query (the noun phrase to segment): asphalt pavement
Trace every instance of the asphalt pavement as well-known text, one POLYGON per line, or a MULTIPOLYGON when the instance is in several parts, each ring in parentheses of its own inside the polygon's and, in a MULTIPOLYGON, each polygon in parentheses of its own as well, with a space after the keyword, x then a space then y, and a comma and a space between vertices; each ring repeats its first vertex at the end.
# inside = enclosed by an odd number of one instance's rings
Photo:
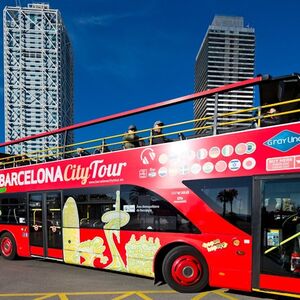
POLYGON ((52 300, 56 299, 65 300, 93 300, 97 299, 106 300, 135 300, 139 299, 150 300, 197 300, 199 299, 212 300, 226 299, 233 300, 280 299, 277 296, 264 294, 250 293, 246 294, 225 289, 211 289, 198 294, 183 294, 175 292, 166 285, 155 286, 152 279, 124 274, 75 266, 53 261, 49 261, 38 259, 20 259, 12 261, 8 261, 0 256, 0 299, 10 300, 27 299, 42 300, 47 299, 52 300))

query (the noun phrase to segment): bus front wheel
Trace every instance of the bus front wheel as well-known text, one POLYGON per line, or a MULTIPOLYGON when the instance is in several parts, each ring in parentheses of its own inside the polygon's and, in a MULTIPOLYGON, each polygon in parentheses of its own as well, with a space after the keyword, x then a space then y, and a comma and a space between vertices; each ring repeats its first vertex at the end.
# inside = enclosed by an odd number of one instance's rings
POLYGON ((0 240, 0 248, 1 254, 5 259, 12 260, 16 258, 16 243, 14 237, 9 233, 5 233, 1 235, 0 240))
POLYGON ((192 293, 199 292, 205 288, 208 284, 208 269, 207 264, 205 260, 201 254, 194 248, 190 246, 178 246, 167 253, 162 266, 162 272, 165 280, 171 288, 179 292, 186 293, 192 293))

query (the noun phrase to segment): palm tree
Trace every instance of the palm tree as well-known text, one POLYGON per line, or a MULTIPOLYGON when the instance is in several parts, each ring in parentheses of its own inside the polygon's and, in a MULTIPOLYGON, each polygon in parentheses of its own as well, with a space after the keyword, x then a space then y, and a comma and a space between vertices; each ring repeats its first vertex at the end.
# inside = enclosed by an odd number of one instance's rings
POLYGON ((226 212, 226 203, 230 202, 231 210, 231 214, 232 212, 232 206, 233 200, 237 197, 238 193, 239 192, 235 189, 224 189, 223 191, 219 192, 217 196, 217 200, 218 200, 223 203, 223 216, 225 216, 226 212))

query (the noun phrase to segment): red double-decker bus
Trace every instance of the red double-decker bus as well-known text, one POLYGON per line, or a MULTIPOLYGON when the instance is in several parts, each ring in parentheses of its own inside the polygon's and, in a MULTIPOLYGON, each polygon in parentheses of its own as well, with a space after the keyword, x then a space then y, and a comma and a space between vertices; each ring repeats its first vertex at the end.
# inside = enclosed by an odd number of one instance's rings
MULTIPOLYGON (((2 256, 7 259, 13 259, 17 256, 54 259, 73 264, 153 277, 156 282, 165 282, 178 292, 199 292, 207 286, 228 288, 246 291, 268 291, 296 295, 300 293, 300 124, 297 119, 300 109, 298 105, 299 81, 298 74, 277 78, 266 78, 262 76, 191 95, 57 130, 0 144, 3 147, 54 134, 63 134, 68 131, 163 107, 244 88, 259 86, 262 106, 252 109, 258 113, 245 120, 253 125, 248 128, 239 126, 245 119, 220 123, 215 118, 225 116, 220 114, 211 119, 211 125, 192 130, 184 129, 185 138, 155 145, 151 143, 151 134, 143 139, 148 141, 145 146, 77 157, 71 157, 75 147, 65 145, 50 159, 45 154, 34 160, 30 153, 23 157, 11 155, 0 158, 2 165, 0 172, 0 248, 2 256), (271 107, 277 107, 276 116, 282 121, 263 127, 263 119, 269 120, 274 117, 262 113, 271 107), (223 133, 218 132, 221 124, 226 125, 223 133), (211 128, 211 135, 207 135, 207 127, 211 128)), ((113 148, 113 143, 109 144, 106 137, 107 148, 113 148)))

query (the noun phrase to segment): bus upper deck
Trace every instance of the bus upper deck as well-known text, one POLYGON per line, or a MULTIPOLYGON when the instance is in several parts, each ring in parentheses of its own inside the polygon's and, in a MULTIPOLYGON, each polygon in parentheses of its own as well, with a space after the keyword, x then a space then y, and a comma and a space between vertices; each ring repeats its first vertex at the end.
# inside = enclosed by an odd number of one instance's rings
MULTIPOLYGON (((274 78, 267 76, 261 76, 241 82, 231 84, 205 91, 128 111, 62 128, 11 141, 0 143, 0 148, 6 147, 10 152, 10 154, 0 154, 0 168, 7 168, 80 156, 77 152, 81 148, 86 155, 105 151, 116 151, 124 149, 123 133, 93 138, 94 139, 68 144, 66 143, 68 134, 73 131, 118 119, 120 119, 174 105, 192 101, 202 101, 207 97, 216 97, 216 107, 218 107, 218 97, 223 94, 227 94, 238 89, 253 88, 253 86, 258 85, 261 105, 244 109, 234 110, 227 112, 222 112, 222 107, 216 109, 213 114, 200 118, 168 124, 161 127, 165 131, 162 135, 168 138, 169 141, 175 141, 244 130, 261 127, 298 121, 300 117, 300 106, 299 101, 300 89, 299 76, 296 74, 274 78), (59 135, 64 142, 59 146, 26 153, 22 153, 22 146, 32 140, 38 140, 52 135, 59 135), (270 115, 270 110, 274 110, 270 115)), ((152 127, 135 131, 144 145, 152 145, 152 127)))

